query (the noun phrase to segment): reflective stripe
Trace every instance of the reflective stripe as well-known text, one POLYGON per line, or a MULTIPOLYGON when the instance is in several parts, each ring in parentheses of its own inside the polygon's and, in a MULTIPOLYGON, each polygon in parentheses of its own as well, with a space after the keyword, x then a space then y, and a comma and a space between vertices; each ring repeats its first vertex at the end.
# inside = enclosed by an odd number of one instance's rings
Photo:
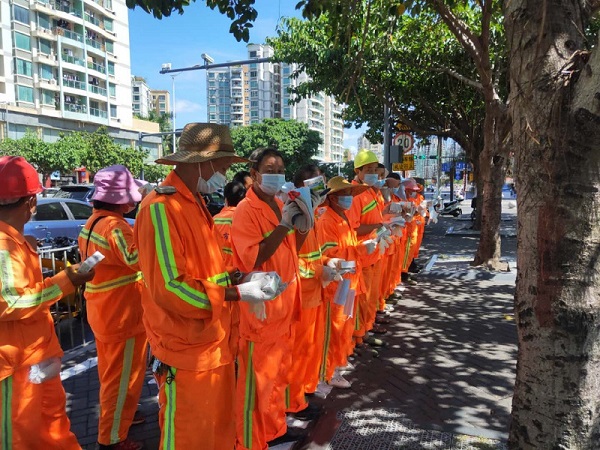
POLYGON ((151 217, 155 231, 155 243, 158 261, 165 284, 166 289, 191 305, 200 308, 208 310, 213 309, 206 294, 195 289, 183 282, 178 281, 179 274, 176 265, 170 239, 170 232, 164 204, 159 203, 155 203, 150 206, 151 217))
POLYGON ((86 293, 96 293, 108 291, 114 289, 131 284, 143 279, 142 272, 136 272, 136 273, 129 275, 106 281, 106 282, 95 284, 90 282, 86 283, 86 293))
POLYGON ((95 244, 101 247, 106 249, 110 249, 109 242, 102 236, 92 231, 91 236, 88 229, 84 228, 80 232, 79 236, 83 239, 87 240, 89 235, 89 240, 95 244))
POLYGON ((175 377, 177 369, 172 367, 170 369, 171 374, 167 373, 164 383, 165 388, 166 408, 163 427, 164 427, 163 434, 163 450, 175 450, 175 424, 176 402, 176 377, 175 377))
POLYGON ((299 254, 298 256, 308 262, 316 261, 320 259, 322 255, 320 249, 310 253, 304 254, 299 254))
POLYGON ((410 254, 411 241, 409 236, 406 242, 406 247, 402 266, 402 270, 405 271, 408 269, 408 262, 410 254))
POLYGON ((12 450, 12 376, 0 381, 0 400, 1 404, 0 415, 1 413, 0 422, 0 435, 1 439, 0 444, 0 449, 5 450, 12 450))
POLYGON ((327 356, 329 349, 331 333, 331 313, 330 309, 331 307, 329 302, 327 302, 326 305, 325 335, 320 373, 320 380, 325 382, 327 363, 327 356))
POLYGON ((1 297, 5 300, 9 308, 27 308, 37 306, 45 302, 61 299, 63 293, 59 286, 55 284, 36 293, 20 295, 15 287, 14 272, 9 252, 5 250, 0 250, 0 280, 2 287, 0 293, 1 297))
POLYGON ((254 343, 249 341, 248 354, 248 359, 246 375, 246 380, 244 404, 243 425, 243 440, 245 448, 252 449, 252 416, 255 406, 255 377, 252 358, 254 349, 254 343))
POLYGON ((361 215, 365 215, 366 214, 375 208, 377 204, 376 200, 373 200, 361 209, 361 215))
POLYGON ((118 394, 111 432, 110 444, 115 444, 121 441, 119 437, 119 431, 121 423, 121 418, 125 401, 126 400, 131 374, 131 370, 135 345, 135 337, 126 340, 123 359, 123 366, 120 379, 118 394))
POLYGON ((207 278, 207 280, 220 286, 226 287, 230 285, 230 280, 228 272, 225 272, 218 274, 211 277, 207 278))
POLYGON ((232 249, 232 248, 227 247, 223 247, 222 250, 223 253, 226 254, 231 255, 233 254, 232 249))
POLYGON ((285 405, 286 409, 290 409, 291 401, 290 387, 289 383, 286 387, 285 392, 285 405))
POLYGON ((323 252, 324 253, 327 249, 337 247, 339 243, 335 242, 325 242, 321 247, 321 252, 323 252))
POLYGON ((232 223, 232 218, 228 218, 217 217, 213 218, 214 224, 227 225, 231 225, 232 223))
POLYGON ((315 271, 313 270, 308 269, 301 266, 299 268, 300 277, 305 279, 314 278, 315 274, 315 271))
MULTIPOLYGON (((272 234, 273 230, 266 232, 263 234, 263 238, 267 238, 268 237, 272 234)), ((287 231, 286 235, 288 235, 292 234, 296 231, 293 228, 287 231)))
POLYGON ((134 248, 133 252, 129 253, 127 243, 121 229, 118 228, 113 230, 112 234, 114 235, 117 246, 123 257, 127 265, 133 265, 138 263, 138 250, 134 248))

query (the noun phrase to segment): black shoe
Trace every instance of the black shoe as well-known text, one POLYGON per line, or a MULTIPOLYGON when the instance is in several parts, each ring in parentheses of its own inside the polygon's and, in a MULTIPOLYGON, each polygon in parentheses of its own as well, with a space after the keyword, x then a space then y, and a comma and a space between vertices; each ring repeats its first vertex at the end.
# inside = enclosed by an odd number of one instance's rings
POLYGON ((318 405, 309 403, 309 406, 302 410, 296 413, 290 414, 295 418, 299 420, 306 421, 311 421, 317 419, 321 415, 323 408, 318 405))
POLYGON ((269 447, 273 447, 277 445, 289 442, 300 441, 298 440, 304 439, 307 433, 307 431, 296 428, 288 428, 285 434, 272 440, 267 443, 269 447))

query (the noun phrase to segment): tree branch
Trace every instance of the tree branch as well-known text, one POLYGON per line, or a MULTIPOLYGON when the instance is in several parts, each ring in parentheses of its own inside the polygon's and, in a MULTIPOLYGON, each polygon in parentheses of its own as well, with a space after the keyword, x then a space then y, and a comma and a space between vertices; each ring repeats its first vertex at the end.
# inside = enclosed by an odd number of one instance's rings
POLYGON ((471 79, 459 73, 452 69, 445 67, 440 67, 438 68, 434 68, 432 69, 434 72, 445 73, 449 75, 467 85, 472 87, 478 91, 483 92, 483 87, 481 83, 477 81, 471 79))

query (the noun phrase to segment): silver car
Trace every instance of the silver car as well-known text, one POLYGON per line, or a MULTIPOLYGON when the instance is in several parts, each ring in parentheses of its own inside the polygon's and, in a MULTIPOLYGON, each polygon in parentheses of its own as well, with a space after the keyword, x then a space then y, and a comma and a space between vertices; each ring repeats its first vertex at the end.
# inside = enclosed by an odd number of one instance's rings
POLYGON ((37 212, 35 216, 25 225, 24 234, 33 236, 37 239, 51 239, 59 237, 67 237, 76 240, 87 219, 91 216, 93 209, 91 205, 85 202, 71 199, 59 198, 38 198, 37 212))

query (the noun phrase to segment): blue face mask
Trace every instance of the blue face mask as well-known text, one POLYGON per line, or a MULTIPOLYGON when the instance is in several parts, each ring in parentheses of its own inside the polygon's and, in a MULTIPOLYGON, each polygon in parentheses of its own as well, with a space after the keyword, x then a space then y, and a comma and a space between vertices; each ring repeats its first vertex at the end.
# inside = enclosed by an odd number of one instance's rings
POLYGON ((346 210, 350 209, 350 208, 352 204, 353 196, 338 196, 337 200, 337 204, 343 209, 346 210))
POLYGON ((377 183, 379 178, 378 174, 365 174, 363 180, 363 182, 369 186, 373 186, 377 183))
POLYGON ((285 183, 285 174, 261 174, 260 188, 265 194, 269 195, 273 195, 277 194, 285 183))
POLYGON ((379 178, 373 186, 374 187, 378 189, 382 189, 386 182, 386 180, 379 180, 379 178))

